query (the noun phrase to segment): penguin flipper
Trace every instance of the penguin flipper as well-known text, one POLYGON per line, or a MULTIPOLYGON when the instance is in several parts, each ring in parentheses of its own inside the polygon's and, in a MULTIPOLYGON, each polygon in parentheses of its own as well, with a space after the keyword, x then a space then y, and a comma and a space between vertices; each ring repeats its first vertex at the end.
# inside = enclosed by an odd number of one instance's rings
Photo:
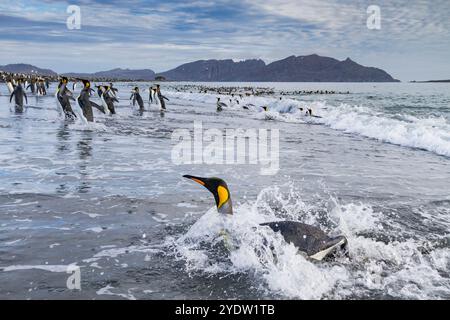
POLYGON ((315 254, 310 256, 310 258, 320 261, 321 261, 325 259, 330 256, 333 256, 337 251, 341 251, 347 254, 347 250, 348 242, 347 238, 343 236, 338 236, 340 237, 331 238, 322 246, 321 250, 316 253, 315 254))
POLYGON ((104 110, 103 106, 101 106, 97 104, 96 103, 91 101, 91 105, 103 113, 106 114, 105 110, 104 110))

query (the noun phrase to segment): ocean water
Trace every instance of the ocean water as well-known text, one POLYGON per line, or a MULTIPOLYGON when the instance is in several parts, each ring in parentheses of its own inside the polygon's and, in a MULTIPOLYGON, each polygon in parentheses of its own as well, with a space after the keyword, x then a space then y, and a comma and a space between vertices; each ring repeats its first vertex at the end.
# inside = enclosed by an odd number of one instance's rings
MULTIPOLYGON (((4 83, 0 85, 0 299, 392 299, 450 299, 450 84, 434 84, 222 83, 206 84, 215 87, 229 86, 274 88, 272 96, 246 97, 217 114, 215 106, 217 97, 228 103, 226 95, 200 93, 188 83, 163 83, 163 92, 169 99, 167 112, 160 114, 158 105, 146 103, 146 112, 140 113, 130 105, 129 96, 133 83, 118 83, 120 100, 116 116, 106 116, 95 111, 96 123, 88 125, 66 122, 56 108, 54 84, 46 97, 29 96, 29 104, 23 114, 15 114, 4 83), (249 164, 176 164, 172 159, 172 134, 177 128, 193 131, 194 121, 201 122, 204 129, 279 129, 279 171, 274 175, 261 175, 261 166, 249 164), (349 256, 322 263, 313 262, 296 253, 295 248, 259 223, 277 220, 294 220, 316 225, 331 234, 345 234, 349 241, 349 256), (218 216, 212 195, 197 185, 182 178, 184 174, 221 177, 227 181, 232 194, 235 214, 230 217, 218 216), (81 290, 67 288, 68 266, 80 268, 81 290), (317 95, 280 94, 300 90, 333 90, 350 94, 317 95), (305 117, 298 107, 310 107, 319 118, 305 117), (221 231, 225 228, 229 233, 225 247, 221 231), (242 104, 253 104, 248 111, 241 108, 242 104), (262 104, 269 107, 267 114, 261 111, 262 104)), ((143 88, 149 84, 138 83, 143 88)))

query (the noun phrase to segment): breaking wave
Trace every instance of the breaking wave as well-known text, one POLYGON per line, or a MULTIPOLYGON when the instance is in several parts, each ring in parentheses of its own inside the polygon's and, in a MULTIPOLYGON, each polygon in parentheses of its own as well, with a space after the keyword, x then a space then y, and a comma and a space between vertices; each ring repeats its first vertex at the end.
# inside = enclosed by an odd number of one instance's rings
POLYGON ((363 106, 353 106, 346 104, 335 106, 329 105, 322 101, 310 102, 304 102, 287 98, 281 100, 270 97, 244 97, 237 103, 234 98, 230 103, 230 96, 205 94, 173 92, 167 95, 176 100, 189 101, 214 109, 217 97, 221 97, 222 101, 228 104, 228 111, 242 111, 244 106, 248 106, 248 115, 261 119, 290 122, 323 124, 333 129, 355 134, 393 144, 426 150, 441 155, 450 157, 450 121, 442 116, 416 117, 406 114, 390 114, 363 106), (311 108, 317 117, 312 118, 305 115, 306 108, 311 108), (262 106, 268 106, 268 113, 263 112, 262 106))

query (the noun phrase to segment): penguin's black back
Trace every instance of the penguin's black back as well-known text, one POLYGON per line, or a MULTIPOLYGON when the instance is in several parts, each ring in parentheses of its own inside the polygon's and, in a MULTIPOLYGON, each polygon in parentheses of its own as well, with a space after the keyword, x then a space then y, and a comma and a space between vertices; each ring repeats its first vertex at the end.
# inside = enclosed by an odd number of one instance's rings
POLYGON ((261 224, 261 226, 268 226, 275 232, 280 232, 287 243, 292 243, 301 251, 305 253, 309 256, 311 256, 324 249, 331 239, 328 235, 318 228, 316 227, 298 222, 290 221, 281 221, 277 222, 272 222, 261 224))

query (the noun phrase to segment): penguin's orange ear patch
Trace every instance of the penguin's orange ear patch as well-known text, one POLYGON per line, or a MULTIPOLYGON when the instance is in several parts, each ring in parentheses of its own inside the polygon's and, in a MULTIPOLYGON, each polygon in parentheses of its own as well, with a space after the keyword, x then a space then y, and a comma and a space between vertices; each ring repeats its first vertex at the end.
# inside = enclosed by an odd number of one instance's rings
POLYGON ((219 198, 218 208, 220 208, 227 202, 229 198, 229 194, 228 190, 224 187, 222 186, 218 186, 217 191, 219 198))

